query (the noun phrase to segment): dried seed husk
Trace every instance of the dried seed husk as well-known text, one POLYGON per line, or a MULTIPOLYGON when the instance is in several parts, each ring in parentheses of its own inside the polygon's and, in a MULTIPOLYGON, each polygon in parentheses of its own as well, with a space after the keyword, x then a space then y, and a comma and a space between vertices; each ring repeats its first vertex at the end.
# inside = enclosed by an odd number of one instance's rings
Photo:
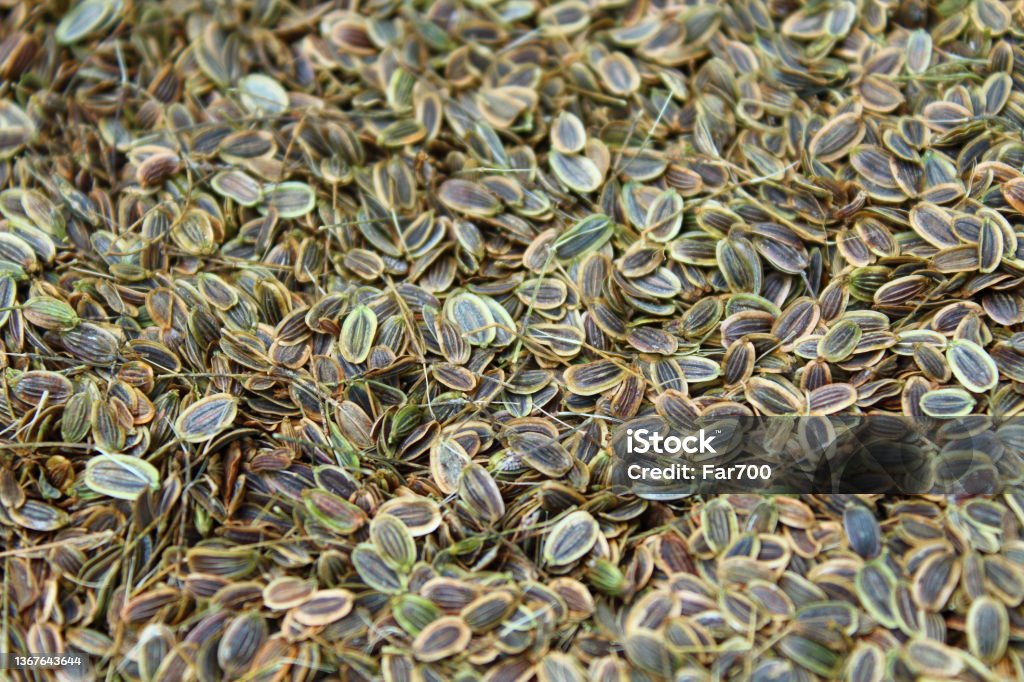
POLYGON ((170 587, 157 587, 141 593, 127 600, 121 609, 120 618, 127 623, 144 623, 165 607, 176 602, 182 598, 182 592, 170 587))
POLYGON ((54 36, 58 43, 62 45, 71 45, 101 30, 111 22, 121 10, 123 4, 114 0, 81 0, 67 13, 63 16, 55 31, 54 36))
POLYGON ((382 129, 377 137, 377 143, 384 147, 403 147, 417 143, 423 140, 427 134, 427 129, 420 121, 410 119, 395 122, 382 129))
POLYGON ((872 559, 880 553, 882 540, 880 527, 877 520, 872 512, 864 506, 859 504, 853 504, 844 509, 843 524, 847 539, 854 552, 866 559, 872 559))
POLYGON ((912 589, 915 602, 923 608, 933 611, 942 610, 956 586, 961 572, 961 565, 953 552, 939 551, 925 559, 913 577, 912 589))
POLYGON ((272 610, 287 610, 299 606, 313 595, 316 590, 316 583, 311 580, 305 580, 292 576, 280 576, 270 581, 263 589, 262 594, 264 606, 272 610))
POLYGON ((754 377, 748 383, 745 390, 748 401, 765 415, 774 416, 794 415, 803 412, 806 400, 799 390, 786 380, 774 377, 754 377))
POLYGON ((287 93, 281 84, 273 78, 264 74, 254 73, 243 77, 238 83, 238 87, 242 104, 250 111, 257 113, 279 114, 289 106, 289 102, 287 93))
POLYGON ((356 570, 363 582, 373 589, 386 594, 397 594, 402 592, 405 586, 403 578, 374 545, 367 543, 360 543, 353 551, 351 557, 352 565, 356 570))
POLYGON ((411 635, 416 636, 428 625, 442 616, 442 612, 433 602, 419 595, 411 594, 402 594, 397 600, 394 611, 395 619, 403 629, 411 635))
POLYGON ((829 679, 834 677, 841 663, 840 656, 816 641, 800 635, 790 634, 782 638, 778 645, 778 650, 798 666, 829 679))
POLYGON ((583 148, 587 139, 586 131, 580 119, 574 114, 570 112, 561 112, 554 120, 551 125, 550 137, 552 146, 556 151, 566 154, 572 154, 580 152, 583 148))
POLYGON ((861 340, 863 333, 862 327, 852 320, 840 320, 828 330, 818 343, 817 351, 820 356, 829 362, 841 362, 852 354, 861 340))
POLYGON ((462 652, 471 639, 472 634, 470 629, 461 618, 454 616, 446 616, 436 619, 421 630, 412 643, 412 652, 416 659, 425 662, 432 662, 455 656, 462 652))
POLYGON ((246 670, 268 637, 267 624, 257 610, 250 610, 235 618, 227 627, 216 648, 217 660, 221 668, 232 673, 246 670))
POLYGON ((585 29, 590 24, 590 7, 581 0, 562 0, 562 1, 546 7, 539 13, 538 18, 541 29, 546 35, 555 36, 571 36, 585 29))
POLYGON ((871 643, 859 642, 847 660, 844 670, 845 678, 853 682, 880 682, 883 678, 885 667, 885 657, 880 647, 871 643))
POLYGON ((556 257, 564 261, 572 260, 586 255, 602 247, 614 235, 614 226, 610 218, 601 214, 594 214, 578 222, 555 239, 553 246, 556 257))
POLYGON ((353 363, 361 363, 365 361, 370 352, 377 332, 378 322, 377 317, 371 308, 365 305, 359 305, 346 315, 339 338, 339 350, 346 361, 353 363))
POLYGON ((261 207, 264 212, 273 210, 279 218, 286 219, 298 218, 309 214, 316 205, 316 194, 310 186, 302 182, 291 181, 264 185, 262 189, 262 200, 261 207))
POLYGON ((109 366, 117 359, 120 343, 118 337, 106 328, 89 322, 82 322, 73 328, 59 333, 66 350, 79 360, 87 364, 95 366, 109 366))
POLYGON ((928 391, 920 397, 920 408, 927 415, 934 418, 947 419, 965 416, 971 413, 976 404, 976 400, 968 392, 958 388, 945 388, 928 391))
POLYGON ((310 489, 302 492, 302 497, 307 511, 321 525, 337 533, 344 535, 352 534, 359 530, 366 522, 366 514, 360 507, 339 496, 323 490, 310 489))
POLYGON ((350 613, 354 604, 354 595, 346 589, 326 589, 315 591, 299 605, 293 608, 291 613, 297 623, 313 627, 326 625, 341 619, 350 613))
POLYGON ((183 442, 195 443, 208 442, 232 425, 237 415, 238 405, 238 397, 225 393, 220 393, 203 398, 190 405, 181 412, 175 423, 175 430, 178 436, 183 442))
POLYGON ((512 451, 528 466, 551 478, 557 478, 566 474, 572 468, 573 462, 571 457, 557 440, 540 433, 526 432, 512 435, 509 439, 509 444, 512 451))
POLYGON ((906 68, 910 74, 922 74, 927 70, 931 62, 933 45, 931 36, 926 30, 918 29, 911 32, 908 38, 906 46, 906 68))
POLYGON ((64 527, 70 522, 70 517, 66 512, 58 508, 40 501, 29 499, 16 509, 6 511, 11 520, 17 525, 30 530, 41 532, 54 531, 64 527))
POLYGON ((404 524, 398 518, 385 514, 378 514, 370 521, 370 539, 381 555, 399 570, 403 572, 408 571, 416 561, 416 548, 412 535, 404 524))
POLYGON ((756 251, 746 239, 730 239, 718 241, 716 248, 717 257, 716 262, 730 290, 736 293, 748 292, 757 294, 761 291, 763 276, 762 264, 756 251))
POLYGON ((12 102, 5 100, 0 100, 0 160, 9 158, 21 151, 24 146, 32 142, 36 137, 38 132, 35 124, 29 116, 18 106, 12 102))
POLYGON ((472 461, 460 443, 453 439, 445 437, 436 440, 430 447, 429 463, 433 481, 444 494, 452 494, 457 492, 459 478, 463 469, 472 461))
POLYGON ((963 660, 954 649, 939 642, 921 637, 913 640, 906 645, 908 660, 913 668, 925 675, 954 678, 960 674, 964 666, 963 660))
POLYGON ((138 457, 118 454, 105 454, 91 458, 86 467, 83 477, 84 484, 95 493, 119 499, 134 500, 147 491, 160 489, 160 473, 153 465, 138 457))
POLYGON ((1007 649, 1009 637, 1009 622, 1006 606, 1000 601, 990 596, 986 595, 974 601, 967 610, 966 633, 969 648, 972 654, 985 664, 991 665, 1002 659, 1007 649))
POLYGON ((625 652, 629 661, 645 672, 661 677, 667 678, 671 676, 672 666, 672 659, 663 637, 653 630, 638 628, 627 636, 625 643, 625 652))
POLYGON ((844 156, 864 137, 866 128, 863 122, 857 114, 850 112, 836 117, 824 125, 814 136, 808 144, 808 152, 822 162, 834 161, 844 156))
POLYGON ((1004 256, 1004 242, 1003 231, 991 220, 983 220, 977 241, 978 257, 981 273, 993 273, 999 266, 1004 256))
POLYGON ((421 537, 429 534, 438 528, 441 522, 441 515, 437 504, 429 498, 405 495, 386 500, 378 509, 378 514, 387 514, 397 518, 404 523, 413 537, 421 537))
POLYGON ((497 523, 505 513, 505 503, 496 482, 489 472, 478 464, 471 463, 460 473, 459 488, 459 497, 473 515, 487 523, 497 523))
POLYGON ((12 396, 29 406, 38 406, 42 404, 65 404, 70 398, 74 389, 72 382, 64 376, 55 372, 32 370, 22 374, 9 384, 12 396))
POLYGON ((953 340, 947 345, 946 358, 953 374, 963 387, 974 393, 982 393, 993 388, 998 384, 999 370, 991 356, 978 344, 968 340, 953 340))
POLYGON ((598 539, 600 530, 596 521, 588 512, 580 510, 568 514, 557 522, 550 530, 545 540, 543 557, 546 563, 551 566, 563 566, 573 563, 587 554, 594 546, 598 539))
POLYGON ((475 633, 486 632, 495 628, 510 615, 515 609, 517 602, 515 595, 508 591, 499 591, 483 595, 464 607, 459 615, 471 630, 475 633))
POLYGON ((473 216, 486 217, 496 215, 501 209, 501 202, 481 184, 458 178, 445 180, 441 185, 438 191, 438 197, 443 204, 453 211, 473 216))
POLYGON ((579 154, 564 154, 554 151, 549 155, 549 162, 554 173, 563 184, 570 189, 580 193, 588 193, 596 191, 601 185, 604 175, 596 164, 586 156, 579 154))
POLYGON ((738 531, 738 526, 736 514, 726 501, 720 498, 711 501, 701 509, 701 523, 705 540, 712 551, 717 552, 729 545, 738 531))
POLYGON ((721 375, 722 371, 721 365, 712 359, 698 356, 684 356, 676 359, 679 368, 682 372, 687 383, 698 383, 712 381, 716 379, 721 375))
POLYGON ((206 573, 228 579, 240 579, 250 574, 256 568, 256 553, 250 550, 241 548, 200 547, 190 548, 186 554, 189 569, 195 573, 206 573))
POLYGON ((567 389, 576 395, 595 395, 611 389, 619 384, 627 371, 623 368, 610 360, 600 360, 592 362, 570 366, 564 373, 564 378, 567 389))
POLYGON ((210 181, 211 188, 219 194, 243 206, 254 206, 263 202, 263 186, 242 170, 233 169, 217 173, 210 181))
POLYGON ((22 312, 28 322, 43 329, 62 331, 73 329, 79 323, 79 317, 72 307, 67 303, 58 299, 47 296, 35 296, 26 301, 22 307, 22 312))
POLYGON ((834 383, 817 387, 809 392, 807 398, 808 412, 813 415, 826 415, 838 413, 854 406, 858 398, 858 393, 856 388, 849 384, 843 383, 834 383))
POLYGON ((468 292, 464 292, 451 297, 445 301, 444 310, 446 319, 456 326, 464 336, 472 345, 485 346, 495 341, 497 334, 494 317, 491 309, 481 297, 468 292))

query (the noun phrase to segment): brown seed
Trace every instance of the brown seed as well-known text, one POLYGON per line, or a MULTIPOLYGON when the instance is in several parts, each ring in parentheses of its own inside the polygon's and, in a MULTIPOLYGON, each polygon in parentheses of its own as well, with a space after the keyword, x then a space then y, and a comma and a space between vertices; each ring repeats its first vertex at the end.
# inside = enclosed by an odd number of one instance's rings
POLYGON ((412 644, 412 652, 417 659, 424 662, 438 661, 459 654, 471 639, 471 631, 462 619, 454 616, 445 616, 434 621, 425 627, 415 639, 412 644))
POLYGON ((209 441, 233 423, 237 415, 238 399, 234 396, 222 393, 209 396, 194 403, 181 412, 175 424, 175 429, 180 439, 185 442, 194 443, 209 441))
POLYGON ((298 623, 309 626, 316 626, 325 625, 343 618, 352 610, 354 601, 353 596, 349 591, 342 589, 317 590, 292 610, 293 616, 298 623))

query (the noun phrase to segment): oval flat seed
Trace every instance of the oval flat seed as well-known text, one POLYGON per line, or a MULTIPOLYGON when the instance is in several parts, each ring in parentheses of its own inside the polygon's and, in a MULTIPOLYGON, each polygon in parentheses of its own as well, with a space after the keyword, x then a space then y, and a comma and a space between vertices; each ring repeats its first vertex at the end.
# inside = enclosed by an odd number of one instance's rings
POLYGON ((352 593, 343 589, 325 589, 314 592, 291 612, 298 623, 312 627, 326 625, 341 619, 350 613, 354 604, 354 597, 352 593))
POLYGON ((858 397, 858 392, 852 385, 843 383, 835 383, 818 387, 808 393, 808 411, 814 415, 826 415, 838 413, 855 405, 858 397))
POLYGON ((857 554, 866 559, 872 559, 880 553, 882 540, 881 529, 875 516, 869 509, 859 504, 852 504, 845 509, 843 516, 843 524, 847 539, 851 547, 857 554))
POLYGON ((351 557, 352 564, 359 576, 371 589, 387 594, 400 594, 405 588, 403 577, 387 561, 381 553, 375 546, 368 543, 360 543, 353 551, 351 557))
POLYGON ((446 494, 452 494, 457 491, 459 478, 463 469, 472 461, 464 449, 457 441, 447 438, 440 438, 430 448, 430 470, 434 481, 440 490, 446 494))
POLYGON ((676 361, 687 383, 697 383, 716 380, 721 374, 722 370, 720 364, 712 359, 696 356, 679 357, 676 361))
POLYGON ((512 451, 528 466, 551 478, 557 478, 566 474, 572 468, 573 462, 571 457, 560 443, 547 435, 539 433, 528 432, 515 435, 509 438, 509 444, 512 451))
POLYGON ((449 179, 442 183, 438 191, 438 198, 451 210, 469 215, 485 217, 497 214, 501 208, 501 204, 499 200, 481 185, 467 180, 459 179, 449 179))
POLYGON ((194 403, 181 412, 175 424, 175 431, 181 440, 188 443, 197 443, 209 441, 231 425, 236 418, 238 405, 238 398, 229 394, 221 393, 206 397, 194 403))
POLYGON ((552 146, 556 151, 566 154, 573 154, 581 151, 586 143, 587 136, 583 124, 577 116, 569 112, 562 112, 552 121, 550 136, 552 146))
POLYGON ((862 139, 865 133, 865 125, 854 113, 847 113, 836 117, 830 121, 817 132, 808 145, 808 152, 823 162, 829 162, 842 157, 856 144, 862 139))
POLYGON ((273 610, 286 610, 300 605, 308 599, 315 591, 315 582, 290 576, 281 576, 268 583, 264 588, 262 594, 264 605, 273 610))
POLYGON ((625 643, 625 652, 628 660, 643 671, 661 677, 667 678, 671 675, 672 665, 671 656, 662 636, 655 631, 638 628, 627 637, 625 643))
POLYGON ((316 196, 314 190, 307 184, 300 182, 284 182, 282 183, 263 185, 263 205, 265 209, 273 209, 280 218, 287 219, 299 218, 311 212, 316 205, 316 196))
POLYGON ((851 355, 861 340, 863 333, 861 326, 852 320, 841 320, 830 328, 818 342, 817 351, 820 356, 830 362, 841 362, 851 355))
POLYGON ((71 10, 65 14, 56 28, 54 36, 59 44, 64 45, 74 44, 98 30, 108 22, 117 5, 106 0, 84 0, 75 4, 71 10))
POLYGON ((569 391, 578 395, 594 395, 605 392, 618 385, 627 371, 615 363, 607 360, 599 360, 594 362, 569 366, 564 373, 564 380, 569 391))
POLYGON ((486 632, 496 627, 508 616, 514 611, 516 604, 516 597, 506 590, 483 595, 463 608, 459 615, 471 630, 475 633, 486 632))
POLYGON ((86 486, 96 493, 119 499, 133 500, 146 491, 160 489, 160 473, 153 465, 137 457, 118 454, 106 454, 91 458, 86 467, 83 480, 86 486))
POLYGON ((417 660, 424 662, 438 661, 461 653, 470 640, 472 635, 471 630, 461 618, 453 616, 446 616, 433 621, 422 630, 412 642, 412 651, 417 660))
POLYGON ((972 341, 964 340, 954 340, 949 343, 946 352, 946 358, 953 374, 963 387, 974 393, 982 393, 993 388, 998 384, 999 372, 995 362, 989 354, 980 346, 972 341))
POLYGON ((445 303, 444 308, 446 318, 458 328, 471 344, 481 346, 487 345, 494 341, 497 334, 494 317, 490 309, 480 297, 471 293, 461 293, 448 299, 445 303))
POLYGON ((346 315, 339 339, 339 348, 342 355, 348 362, 355 363, 364 362, 370 353, 377 331, 378 323, 377 317, 371 308, 365 305, 359 305, 346 315))
POLYGON ((1005 604, 987 595, 974 601, 968 610, 966 625, 966 634, 969 648, 972 654, 985 664, 991 665, 1002 659, 1008 645, 1009 634, 1009 621, 1005 604))
POLYGON ((976 404, 976 400, 968 393, 962 389, 953 388, 931 390, 923 394, 920 399, 920 406, 923 412, 929 416, 942 419, 949 419, 969 415, 976 404))
POLYGON ((603 174, 596 164, 588 157, 578 154, 564 154, 552 151, 549 158, 552 170, 561 182, 570 189, 580 193, 589 193, 598 189, 603 181, 603 174))
POLYGON ((556 257, 562 260, 571 260, 585 255, 602 247, 612 236, 614 232, 614 227, 610 218, 601 214, 594 214, 578 222, 571 228, 563 233, 555 240, 553 245, 556 257))
POLYGON ((384 558, 401 570, 406 571, 412 567, 416 559, 416 548, 412 535, 404 524, 398 518, 385 514, 379 514, 371 520, 369 532, 371 541, 384 558))
POLYGON ((12 509, 7 512, 11 520, 21 527, 40 532, 54 531, 64 527, 70 522, 69 514, 60 509, 40 501, 29 499, 16 509, 12 509))
POLYGON ((474 515, 489 523, 496 523, 505 513, 506 507, 500 491, 496 482, 489 472, 478 464, 470 464, 460 473, 459 488, 459 497, 474 515))
POLYGON ((544 561, 551 566, 562 566, 573 563, 587 554, 597 541, 600 530, 596 521, 588 512, 580 510, 572 512, 561 519, 553 526, 548 534, 544 543, 544 561))
POLYGON ((223 171, 214 176, 211 180, 211 188, 219 194, 234 201, 243 206, 255 206, 263 200, 263 188, 259 183, 243 171, 233 169, 228 171, 223 171))
POLYGON ((912 586, 914 600, 921 607, 933 611, 938 611, 945 605, 956 586, 961 570, 960 563, 952 552, 941 551, 934 554, 924 561, 914 576, 912 586))
POLYGON ((366 516, 362 509, 342 497, 323 490, 307 489, 302 492, 302 496, 306 509, 319 523, 335 532, 346 535, 354 533, 366 523, 366 516))
POLYGON ((387 514, 395 517, 404 523, 413 537, 420 537, 431 533, 438 528, 441 522, 440 510, 434 501, 424 497, 400 496, 385 501, 378 509, 378 514, 387 514))

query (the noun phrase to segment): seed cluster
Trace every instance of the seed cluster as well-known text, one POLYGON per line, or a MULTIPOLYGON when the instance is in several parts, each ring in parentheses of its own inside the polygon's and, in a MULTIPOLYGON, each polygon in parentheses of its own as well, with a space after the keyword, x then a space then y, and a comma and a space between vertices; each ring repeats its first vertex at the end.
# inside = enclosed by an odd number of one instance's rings
POLYGON ((612 487, 610 442, 626 419, 656 415, 671 423, 706 417, 898 414, 933 426, 972 414, 980 424, 1024 414, 1024 21, 1019 5, 994 0, 681 3, 619 0, 382 2, 53 0, 3 3, 0 46, 0 568, 3 578, 0 651, 87 654, 83 680, 414 680, 880 680, 1024 678, 1024 434, 1004 430, 983 455, 1009 485, 990 497, 843 495, 722 495, 656 502, 612 487))

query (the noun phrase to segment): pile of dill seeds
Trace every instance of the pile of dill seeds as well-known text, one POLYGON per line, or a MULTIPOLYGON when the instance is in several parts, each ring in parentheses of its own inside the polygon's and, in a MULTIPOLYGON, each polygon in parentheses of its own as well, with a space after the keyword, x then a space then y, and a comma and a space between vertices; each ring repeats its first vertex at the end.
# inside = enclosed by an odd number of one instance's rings
POLYGON ((0 0, 0 652, 82 655, 85 665, 60 671, 6 670, 12 679, 493 681, 996 680, 1024 678, 1024 431, 1009 428, 988 453, 1004 484, 990 495, 700 495, 657 501, 611 486, 611 437, 633 417, 900 415, 934 426, 971 415, 984 426, 1024 413, 1024 18, 1019 4, 992 0, 732 0, 725 2, 586 0, 289 0, 0 0))

